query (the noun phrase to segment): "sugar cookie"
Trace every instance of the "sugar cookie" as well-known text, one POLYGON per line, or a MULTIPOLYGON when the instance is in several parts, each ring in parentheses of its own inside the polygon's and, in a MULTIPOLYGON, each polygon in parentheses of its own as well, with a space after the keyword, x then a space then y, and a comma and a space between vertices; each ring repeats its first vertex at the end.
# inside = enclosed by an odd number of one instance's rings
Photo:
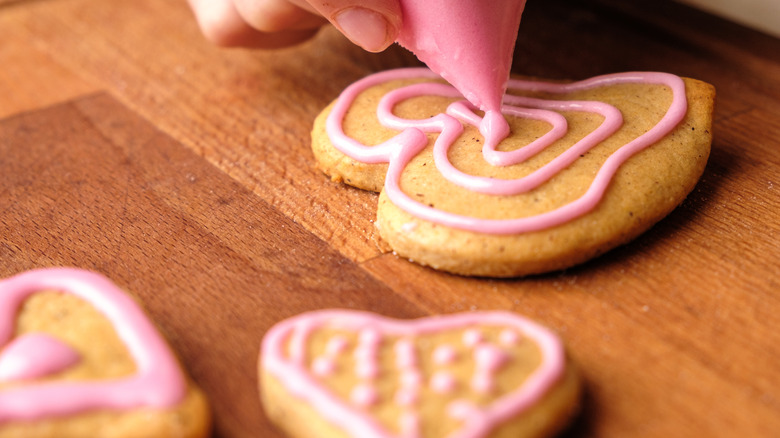
POLYGON ((263 340, 260 364, 260 388, 265 410, 271 420, 293 437, 427 438, 526 437, 548 436, 562 429, 577 410, 581 389, 579 377, 567 358, 559 339, 547 329, 515 314, 506 312, 474 312, 404 321, 386 318, 371 313, 342 310, 322 310, 299 315, 281 322, 269 330, 263 340))
POLYGON ((434 268, 465 275, 508 277, 553 271, 581 263, 638 236, 674 209, 694 187, 707 162, 710 149, 714 88, 705 83, 664 73, 637 72, 606 75, 568 84, 511 79, 502 110, 510 125, 510 134, 500 142, 484 140, 482 114, 427 69, 403 69, 378 73, 353 84, 317 118, 312 135, 312 148, 319 167, 331 178, 366 190, 381 191, 376 223, 382 238, 400 255, 434 268))
POLYGON ((86 437, 118 438, 135 437, 206 437, 210 431, 210 414, 205 396, 184 374, 174 354, 136 302, 104 277, 92 272, 66 268, 51 268, 31 271, 0 281, 0 437, 51 438, 86 437))

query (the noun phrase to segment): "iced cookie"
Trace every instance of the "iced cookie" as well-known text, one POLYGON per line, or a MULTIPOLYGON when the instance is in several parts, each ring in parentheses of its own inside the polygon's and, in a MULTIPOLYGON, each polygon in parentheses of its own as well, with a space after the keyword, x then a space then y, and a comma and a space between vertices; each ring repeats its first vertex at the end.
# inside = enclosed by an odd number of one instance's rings
POLYGON ((210 414, 205 396, 183 372, 173 352, 135 301, 101 275, 76 269, 52 268, 31 271, 0 281, 0 437, 50 438, 205 437, 210 433, 210 414))
POLYGON ((260 388, 265 411, 271 420, 292 437, 415 438, 456 438, 531 437, 548 436, 562 430, 577 410, 581 389, 579 377, 568 360, 559 339, 547 329, 515 314, 503 312, 468 313, 411 320, 395 320, 369 313, 343 310, 324 310, 304 314, 282 321, 269 330, 263 340, 260 363, 260 388))
POLYGON ((434 268, 466 275, 508 277, 553 271, 581 263, 638 236, 682 203, 704 170, 710 151, 714 88, 706 83, 663 73, 634 72, 601 76, 571 84, 510 79, 502 113, 511 127, 508 133, 491 132, 491 123, 450 86, 426 69, 403 69, 375 74, 353 84, 317 118, 313 132, 313 152, 320 168, 333 179, 367 190, 381 191, 376 223, 381 236, 397 254, 434 268))

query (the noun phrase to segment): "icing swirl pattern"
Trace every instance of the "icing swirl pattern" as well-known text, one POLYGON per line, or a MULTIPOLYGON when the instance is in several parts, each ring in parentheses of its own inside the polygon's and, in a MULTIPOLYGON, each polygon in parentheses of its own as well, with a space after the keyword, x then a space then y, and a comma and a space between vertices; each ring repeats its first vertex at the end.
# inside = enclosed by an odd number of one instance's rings
POLYGON ((466 100, 459 100, 449 105, 446 111, 431 118, 414 120, 402 119, 392 113, 396 105, 414 97, 428 95, 462 99, 460 93, 452 86, 434 81, 440 78, 426 68, 408 68, 377 73, 354 83, 340 95, 326 121, 326 130, 334 147, 354 160, 370 164, 389 163, 384 189, 392 202, 415 217, 454 228, 482 233, 503 235, 527 233, 555 227, 582 216, 595 208, 621 165, 634 155, 665 137, 682 121, 688 111, 684 80, 672 74, 653 72, 631 72, 606 75, 566 84, 510 79, 509 90, 550 93, 556 95, 621 84, 653 84, 667 87, 672 93, 672 102, 660 121, 646 132, 620 147, 604 162, 584 194, 568 203, 546 212, 529 216, 506 219, 486 219, 456 214, 431 207, 415 200, 400 189, 401 174, 412 159, 429 145, 428 133, 438 134, 433 145, 433 154, 436 167, 443 177, 452 183, 472 191, 498 196, 509 196, 527 192, 543 184, 572 164, 583 154, 614 134, 623 124, 622 114, 617 108, 604 102, 542 99, 508 94, 504 96, 503 115, 543 121, 550 125, 550 130, 538 139, 516 150, 500 152, 496 147, 508 134, 500 114, 489 111, 483 116, 478 115, 474 106, 466 100), (510 180, 470 175, 459 170, 449 161, 448 152, 467 124, 478 127, 485 140, 482 152, 484 160, 494 166, 508 166, 521 163, 548 147, 564 136, 568 129, 566 119, 561 115, 563 111, 592 113, 604 118, 599 126, 542 167, 519 179, 510 180), (369 88, 392 80, 421 78, 433 81, 407 85, 389 92, 379 102, 376 115, 383 126, 400 131, 395 137, 375 146, 365 145, 344 133, 343 121, 350 107, 361 93, 369 88))

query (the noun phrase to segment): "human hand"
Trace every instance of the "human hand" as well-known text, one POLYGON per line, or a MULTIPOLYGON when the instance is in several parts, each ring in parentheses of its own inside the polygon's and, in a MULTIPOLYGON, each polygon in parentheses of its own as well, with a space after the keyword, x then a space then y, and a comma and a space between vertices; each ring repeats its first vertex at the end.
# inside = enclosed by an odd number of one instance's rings
POLYGON ((398 0, 188 0, 205 37, 217 45, 229 47, 279 48, 293 45, 311 38, 323 24, 330 22, 354 43, 371 52, 382 51, 394 42, 401 26, 401 9, 398 0))

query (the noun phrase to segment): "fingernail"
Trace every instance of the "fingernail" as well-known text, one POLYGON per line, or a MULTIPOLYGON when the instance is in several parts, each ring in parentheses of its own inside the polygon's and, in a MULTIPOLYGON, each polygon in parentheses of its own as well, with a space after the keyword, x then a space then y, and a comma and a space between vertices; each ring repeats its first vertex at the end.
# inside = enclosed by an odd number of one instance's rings
POLYGON ((334 20, 336 25, 342 33, 354 43, 371 52, 379 52, 383 50, 393 43, 390 37, 389 26, 388 21, 380 14, 374 11, 363 8, 350 8, 339 13, 334 20))

